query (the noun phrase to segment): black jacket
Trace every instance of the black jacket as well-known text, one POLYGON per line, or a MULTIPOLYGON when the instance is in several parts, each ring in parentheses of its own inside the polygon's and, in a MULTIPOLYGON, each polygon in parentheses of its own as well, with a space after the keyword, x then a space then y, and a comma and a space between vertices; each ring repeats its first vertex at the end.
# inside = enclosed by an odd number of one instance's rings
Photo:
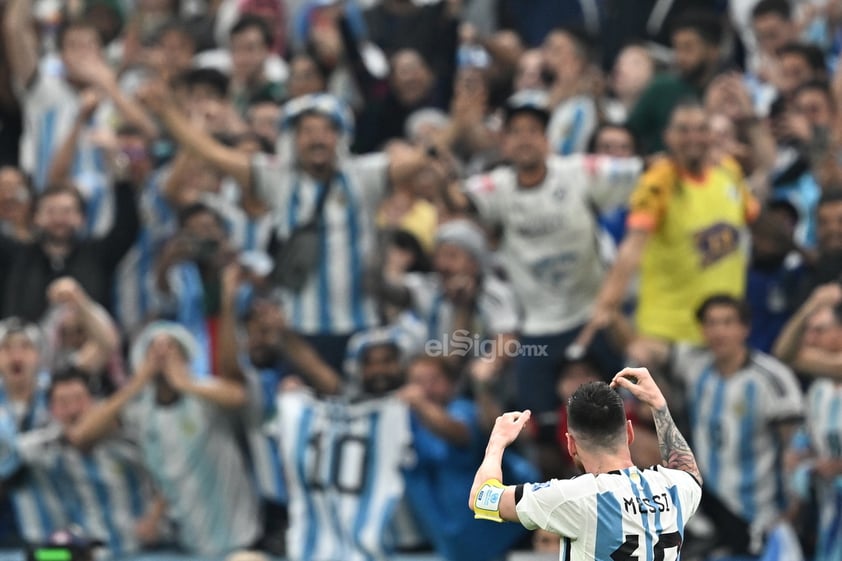
POLYGON ((139 214, 133 186, 128 183, 118 183, 115 187, 115 214, 112 229, 102 238, 80 239, 63 263, 52 264, 39 242, 22 243, 0 234, 0 298, 2 317, 17 316, 30 321, 39 321, 48 307, 46 290, 54 280, 68 275, 78 281, 92 299, 105 307, 110 308, 114 274, 118 263, 135 242, 139 231, 139 214))

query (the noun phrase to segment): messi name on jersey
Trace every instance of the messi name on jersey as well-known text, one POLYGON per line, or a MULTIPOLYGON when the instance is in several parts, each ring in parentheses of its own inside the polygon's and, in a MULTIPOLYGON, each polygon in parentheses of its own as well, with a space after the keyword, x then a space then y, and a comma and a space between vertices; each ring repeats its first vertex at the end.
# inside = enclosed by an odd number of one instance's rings
POLYGON ((650 497, 643 496, 623 497, 623 505, 625 512, 635 515, 642 514, 650 514, 666 512, 670 512, 672 507, 668 492, 650 497))

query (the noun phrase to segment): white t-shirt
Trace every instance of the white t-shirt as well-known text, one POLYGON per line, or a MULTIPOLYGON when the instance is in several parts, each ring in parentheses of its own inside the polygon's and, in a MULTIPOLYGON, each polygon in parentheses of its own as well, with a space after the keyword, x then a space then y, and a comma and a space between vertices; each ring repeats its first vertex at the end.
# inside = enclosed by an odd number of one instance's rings
POLYGON ((527 189, 518 185, 513 167, 499 167, 488 174, 469 178, 466 189, 481 218, 491 225, 502 226, 503 232, 500 254, 513 288, 524 311, 522 334, 532 336, 555 334, 575 328, 586 321, 602 282, 604 271, 598 245, 599 228, 595 214, 620 206, 627 201, 642 169, 642 161, 636 158, 624 159, 579 155, 567 157, 552 156, 547 159, 548 172, 542 184, 527 189))

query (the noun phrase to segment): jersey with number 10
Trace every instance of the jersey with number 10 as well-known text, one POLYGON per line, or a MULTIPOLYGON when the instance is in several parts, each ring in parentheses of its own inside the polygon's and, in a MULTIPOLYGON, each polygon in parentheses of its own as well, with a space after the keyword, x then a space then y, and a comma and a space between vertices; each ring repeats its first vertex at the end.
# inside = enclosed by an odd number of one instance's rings
POLYGON ((384 397, 356 403, 318 400, 303 391, 281 394, 278 400, 278 412, 275 430, 280 440, 281 452, 288 484, 290 525, 287 536, 287 552, 291 561, 380 561, 386 559, 390 548, 387 540, 395 509, 404 489, 403 470, 410 442, 409 415, 406 406, 396 398, 384 397))
POLYGON ((562 545, 560 559, 572 561, 675 561, 679 558, 686 522, 697 510, 701 497, 701 487, 687 472, 659 467, 643 470, 633 467, 597 475, 587 474, 568 480, 556 480, 524 486, 524 494, 516 505, 518 518, 524 526, 530 529, 541 528, 562 536, 562 545))

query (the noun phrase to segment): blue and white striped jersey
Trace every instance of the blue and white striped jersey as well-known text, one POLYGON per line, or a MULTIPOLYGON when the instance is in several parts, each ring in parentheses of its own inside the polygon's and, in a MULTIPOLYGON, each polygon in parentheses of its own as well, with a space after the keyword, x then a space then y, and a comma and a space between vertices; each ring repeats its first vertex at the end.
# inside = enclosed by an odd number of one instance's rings
POLYGON ((521 524, 530 529, 540 528, 561 535, 562 545, 559 559, 575 561, 620 561, 645 560, 676 561, 679 557, 686 523, 698 508, 701 498, 701 487, 688 473, 659 466, 643 470, 633 467, 597 475, 587 474, 568 480, 556 480, 524 486, 523 495, 515 507, 521 524))
POLYGON ((130 333, 138 329, 161 308, 155 284, 155 265, 165 242, 177 228, 175 213, 163 196, 161 189, 167 173, 167 169, 154 173, 146 183, 140 198, 141 229, 136 242, 118 265, 114 286, 114 316, 123 328, 130 333))
POLYGON ((249 216, 244 209, 220 196, 212 194, 207 194, 202 197, 201 201, 216 211, 222 218, 225 224, 229 243, 236 249, 242 251, 266 251, 270 242, 274 221, 271 213, 258 217, 249 216))
MULTIPOLYGON (((807 406, 805 427, 812 451, 818 459, 827 459, 842 460, 842 386, 830 379, 818 379, 813 381, 808 392, 806 402, 807 406)), ((830 481, 816 477, 819 521, 815 561, 842 561, 842 475, 830 481)))
POLYGON ((17 442, 17 450, 25 466, 47 470, 54 476, 68 521, 84 529, 85 535, 101 540, 115 558, 141 549, 135 534, 137 522, 148 512, 152 496, 151 482, 143 466, 139 448, 124 435, 115 434, 99 442, 89 451, 84 453, 61 440, 62 430, 57 425, 21 434, 17 442))
POLYGON ((178 522, 178 543, 187 550, 205 555, 217 555, 252 546, 260 532, 257 495, 248 474, 242 452, 236 441, 234 428, 237 412, 225 410, 199 398, 185 395, 169 406, 156 404, 154 388, 149 388, 125 411, 124 424, 140 444, 147 470, 151 473, 155 484, 166 500, 171 517, 178 522))
MULTIPOLYGON (((72 129, 79 110, 79 94, 62 78, 48 76, 40 72, 33 84, 21 97, 24 111, 24 131, 21 141, 21 165, 26 172, 31 174, 37 191, 42 191, 47 185, 49 170, 55 156, 72 129)), ((86 201, 87 230, 89 234, 101 235, 106 233, 113 221, 114 205, 110 176, 103 149, 95 145, 92 133, 99 127, 110 127, 114 109, 107 103, 103 103, 93 116, 91 124, 83 130, 79 138, 71 169, 71 177, 86 201)))
POLYGON ((6 480, 9 488, 16 519, 23 538, 29 542, 42 542, 54 532, 66 527, 69 521, 63 508, 57 477, 54 471, 36 466, 25 468, 17 449, 17 442, 20 435, 30 430, 46 427, 51 422, 47 404, 46 391, 49 380, 47 374, 40 374, 33 398, 29 404, 12 403, 0 385, 0 479, 6 480))
MULTIPOLYGON (((372 255, 375 231, 374 212, 387 187, 389 159, 384 153, 342 159, 330 187, 323 211, 323 228, 320 238, 319 265, 300 292, 282 291, 281 297, 288 320, 293 328, 305 334, 346 334, 376 325, 376 311, 373 299, 365 291, 363 274, 372 255)), ((265 154, 256 154, 253 159, 254 181, 260 197, 272 207, 276 234, 284 241, 295 228, 309 221, 313 215, 319 195, 327 187, 282 160, 265 154)))
POLYGON ((588 143, 599 121, 599 117, 595 102, 591 96, 579 95, 566 100, 559 104, 553 111, 547 129, 547 135, 553 151, 557 154, 563 156, 586 152, 588 143))
POLYGON ((758 530, 768 529, 777 519, 783 507, 783 467, 781 461, 782 447, 789 443, 780 443, 775 424, 798 421, 804 417, 803 396, 792 371, 774 358, 761 352, 752 351, 744 368, 729 377, 723 377, 714 369, 712 352, 684 345, 676 345, 671 370, 679 375, 684 385, 692 431, 692 445, 707 488, 735 514, 758 530))
POLYGON ((354 561, 387 559, 391 547, 388 529, 404 488, 403 468, 407 462, 410 439, 409 414, 406 405, 393 396, 354 403, 318 400, 306 392, 283 393, 278 400, 278 421, 274 428, 279 438, 289 487, 289 528, 287 538, 287 556, 298 561, 354 561))

